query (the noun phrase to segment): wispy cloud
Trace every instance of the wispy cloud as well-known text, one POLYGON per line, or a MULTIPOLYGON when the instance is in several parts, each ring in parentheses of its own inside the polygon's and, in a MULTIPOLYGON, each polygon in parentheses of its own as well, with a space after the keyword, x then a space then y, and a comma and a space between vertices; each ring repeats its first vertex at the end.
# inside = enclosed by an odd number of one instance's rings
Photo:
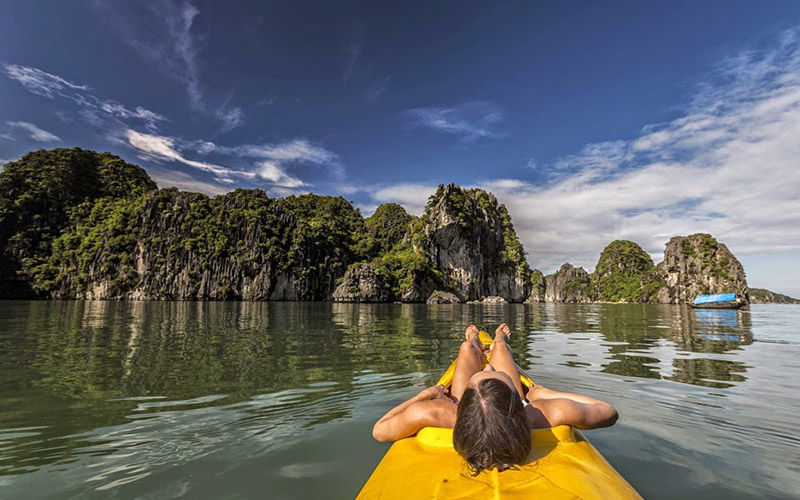
POLYGON ((364 100, 366 103, 370 103, 376 100, 388 90, 388 85, 392 78, 390 74, 370 84, 365 92, 364 96, 364 100))
POLYGON ((265 159, 278 162, 297 162, 321 165, 333 165, 338 164, 338 156, 325 148, 306 139, 296 139, 277 143, 255 144, 249 144, 234 146, 225 146, 206 141, 196 141, 187 143, 186 146, 202 154, 218 153, 247 158, 265 159))
POLYGON ((49 142, 60 141, 59 137, 38 127, 34 124, 29 122, 20 121, 12 122, 10 121, 5 123, 12 128, 18 129, 26 131, 31 139, 41 142, 49 142))
POLYGON ((4 70, 9 77, 16 80, 33 93, 50 98, 75 91, 90 91, 89 86, 76 84, 58 76, 43 71, 36 68, 4 63, 4 70))
POLYGON ((352 41, 347 48, 347 63, 343 71, 342 78, 345 85, 348 83, 354 71, 362 50, 361 44, 352 41))
POLYGON ((244 113, 240 107, 234 107, 230 108, 223 106, 216 111, 216 116, 222 123, 222 128, 223 132, 229 131, 243 124, 244 120, 244 113))
POLYGON ((262 180, 273 187, 273 191, 282 193, 311 185, 287 171, 295 165, 309 164, 338 166, 338 157, 328 150, 305 139, 298 139, 281 143, 257 145, 223 146, 207 141, 180 141, 170 137, 143 133, 128 129, 125 133, 125 142, 135 149, 141 157, 148 159, 175 161, 213 174, 218 182, 228 184, 234 183, 236 178, 252 181, 262 180), (183 151, 189 150, 202 155, 212 154, 257 159, 250 169, 240 170, 214 163, 187 158, 183 151))
POLYGON ((158 123, 168 120, 164 116, 139 106, 131 109, 114 100, 96 96, 88 85, 78 84, 61 77, 34 67, 5 63, 1 63, 5 75, 21 84, 32 93, 52 99, 61 98, 71 101, 86 110, 90 111, 99 119, 99 112, 106 116, 126 120, 132 119, 142 121, 149 130, 157 130, 158 123))
MULTIPOLYGON (((519 179, 488 179, 476 184, 495 193, 508 207, 531 264, 548 272, 566 261, 592 269, 602 249, 612 240, 621 238, 635 240, 658 259, 669 237, 709 231, 738 254, 745 256, 767 252, 800 251, 800 140, 800 31, 790 30, 769 50, 745 52, 718 65, 679 118, 667 123, 645 126, 637 137, 590 144, 574 155, 565 156, 550 164, 536 162, 537 172, 549 171, 553 176, 542 185, 519 179)), ((435 185, 403 183, 374 190, 372 198, 377 203, 395 201, 419 215, 435 185)), ((450 131, 460 130, 445 113, 439 128, 450 131)), ((437 122, 442 112, 422 114, 430 124, 437 122)))
POLYGON ((129 145, 135 149, 140 156, 147 159, 176 161, 201 170, 212 173, 219 182, 228 183, 232 181, 231 177, 236 177, 252 179, 256 176, 251 172, 240 171, 216 164, 188 159, 176 149, 174 139, 170 137, 141 133, 130 129, 125 132, 125 137, 129 145))
POLYGON ((652 255, 660 255, 669 236, 709 231, 739 254, 800 250, 800 171, 797 160, 800 156, 800 45, 797 30, 790 30, 769 50, 745 52, 722 63, 709 77, 682 116, 668 123, 644 127, 638 138, 587 145, 580 153, 558 160, 554 177, 545 186, 514 179, 485 181, 481 185, 495 192, 508 207, 533 264, 551 270, 565 260, 592 268, 603 246, 613 239, 624 238, 640 242, 652 255))
POLYGON ((147 169, 148 173, 160 188, 171 187, 176 187, 180 190, 203 193, 212 196, 222 194, 231 190, 231 187, 221 185, 216 183, 201 181, 186 173, 174 170, 151 166, 147 169))
POLYGON ((152 63, 168 76, 180 82, 185 86, 190 106, 196 110, 205 110, 205 104, 200 86, 199 72, 196 57, 198 52, 197 41, 192 31, 195 19, 200 13, 199 9, 188 1, 152 0, 135 5, 137 9, 144 9, 144 12, 125 12, 123 22, 127 33, 125 39, 141 56, 152 63))
POLYGON ((496 129, 504 119, 504 114, 500 107, 494 103, 482 101, 473 101, 450 107, 439 107, 417 108, 408 110, 404 114, 408 121, 410 126, 430 129, 457 136, 463 143, 470 143, 483 138, 497 138, 504 134, 496 129))
POLYGON ((128 5, 112 5, 111 11, 116 13, 121 25, 124 40, 144 59, 154 65, 160 72, 184 86, 190 108, 216 118, 220 121, 223 133, 243 124, 245 115, 241 107, 232 107, 224 103, 220 106, 210 105, 204 95, 201 83, 199 56, 202 44, 202 37, 196 33, 195 21, 201 14, 200 9, 188 0, 144 0, 128 5))
POLYGON ((263 161, 259 163, 260 168, 258 172, 259 176, 276 186, 287 188, 297 188, 306 186, 307 184, 300 179, 290 175, 277 163, 272 161, 263 161))
POLYGON ((328 166, 336 177, 343 175, 342 168, 336 154, 317 144, 305 139, 297 139, 278 143, 255 145, 222 146, 206 141, 190 142, 189 147, 202 154, 208 154, 212 153, 230 155, 242 158, 252 158, 262 160, 256 163, 257 167, 256 172, 259 177, 274 185, 289 188, 307 187, 309 184, 287 172, 291 166, 304 164, 328 166))

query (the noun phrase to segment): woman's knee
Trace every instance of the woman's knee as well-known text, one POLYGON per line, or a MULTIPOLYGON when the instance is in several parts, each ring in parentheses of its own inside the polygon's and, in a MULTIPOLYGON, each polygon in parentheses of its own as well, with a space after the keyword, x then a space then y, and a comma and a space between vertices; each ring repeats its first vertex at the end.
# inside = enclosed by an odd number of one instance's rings
POLYGON ((491 344, 491 349, 492 353, 494 353, 499 350, 503 350, 509 352, 507 353, 512 353, 512 350, 505 340, 496 340, 491 344))
POLYGON ((463 341, 461 345, 459 351, 459 355, 464 355, 468 356, 471 355, 478 356, 480 353, 479 349, 471 342, 467 341, 463 341))

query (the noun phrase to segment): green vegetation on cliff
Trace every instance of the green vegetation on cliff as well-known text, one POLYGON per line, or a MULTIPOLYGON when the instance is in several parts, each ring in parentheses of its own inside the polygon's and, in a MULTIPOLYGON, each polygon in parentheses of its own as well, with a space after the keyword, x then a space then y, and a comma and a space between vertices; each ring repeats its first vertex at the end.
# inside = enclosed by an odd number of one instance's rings
POLYGON ((420 219, 410 215, 399 205, 391 203, 379 206, 375 213, 365 220, 367 231, 363 239, 362 247, 367 249, 366 255, 371 258, 369 263, 387 288, 387 295, 391 301, 399 300, 410 290, 415 282, 427 280, 440 283, 442 279, 441 273, 432 266, 423 242, 425 238, 423 226, 428 220, 426 214, 420 219))
POLYGON ((770 290, 758 288, 749 288, 749 296, 753 303, 763 303, 786 304, 800 304, 800 300, 786 295, 770 291, 770 290))
POLYGON ((100 153, 74 148, 66 149, 42 150, 28 153, 16 161, 6 164, 0 175, 0 286, 0 296, 32 296, 49 287, 54 276, 47 264, 52 251, 51 244, 71 221, 91 213, 91 205, 98 200, 107 205, 118 199, 133 199, 157 187, 142 168, 125 162, 120 158, 108 153, 100 153))
POLYGON ((35 151, 7 164, 0 173, 0 298, 115 298, 265 300, 399 300, 422 303, 435 291, 453 293, 461 302, 497 295, 512 301, 589 302, 593 301, 685 303, 699 294, 732 291, 748 294, 743 266, 724 245, 705 233, 673 238, 667 243, 663 261, 657 267, 638 244, 628 241, 614 241, 605 248, 592 275, 568 265, 549 277, 530 269, 506 207, 487 191, 442 184, 429 199, 424 215, 416 219, 397 204, 384 204, 366 219, 344 198, 309 194, 273 200, 264 191, 239 189, 216 197, 170 189, 158 189, 143 169, 108 153, 97 153, 76 148, 35 151))
POLYGON ((388 203, 379 206, 373 214, 365 220, 365 230, 360 242, 360 250, 365 256, 372 257, 387 253, 406 236, 415 217, 408 214, 402 206, 394 203, 388 203))
POLYGON ((140 289, 140 296, 158 298, 241 298, 245 288, 252 297, 267 298, 277 279, 284 290, 281 297, 315 300, 327 298, 348 265, 358 259, 366 222, 344 198, 308 194, 275 200, 259 190, 238 190, 212 198, 199 193, 180 192, 173 188, 160 190, 141 168, 110 154, 85 151, 76 148, 34 152, 6 165, 0 176, 0 286, 7 297, 75 297, 86 296, 102 298, 126 297, 140 289))
POLYGON ((655 266, 649 255, 636 243, 628 240, 616 240, 607 245, 601 254, 592 277, 591 293, 597 300, 613 302, 636 302, 647 301, 652 294, 659 288, 664 285, 651 277, 655 266))

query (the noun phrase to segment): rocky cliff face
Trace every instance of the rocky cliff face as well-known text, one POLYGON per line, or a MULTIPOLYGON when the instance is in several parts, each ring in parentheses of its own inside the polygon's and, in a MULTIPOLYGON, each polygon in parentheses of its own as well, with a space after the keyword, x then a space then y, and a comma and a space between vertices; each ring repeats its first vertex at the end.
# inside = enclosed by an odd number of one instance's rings
POLYGON ((741 264, 725 245, 720 243, 710 235, 700 233, 689 236, 673 238, 667 243, 663 261, 655 268, 654 277, 665 284, 655 295, 659 303, 684 303, 692 301, 697 295, 715 293, 736 292, 741 294, 748 300, 748 289, 744 270, 741 264))
POLYGON ((567 262, 555 273, 545 277, 545 302, 584 303, 592 302, 591 291, 591 278, 588 272, 581 267, 576 268, 567 262))
MULTIPOLYGON (((480 300, 488 296, 499 296, 511 302, 522 302, 529 296, 530 290, 529 270, 524 258, 524 252, 516 234, 505 206, 499 204, 494 196, 480 189, 465 190, 451 184, 446 186, 440 185, 435 194, 431 198, 421 220, 421 236, 415 243, 415 249, 429 256, 432 267, 441 273, 445 289, 455 294, 461 301, 480 300)), ((414 288, 423 289, 426 285, 416 282, 414 288)))
POLYGON ((440 186, 421 220, 410 216, 398 204, 385 204, 366 220, 343 198, 312 195, 272 199, 260 190, 240 190, 214 197, 168 189, 159 190, 143 170, 111 155, 77 149, 35 152, 5 166, 0 176, 0 293, 4 297, 188 300, 310 300, 426 302, 437 289, 440 297, 462 301, 496 295, 512 301, 524 301, 530 289, 527 264, 505 207, 485 191, 440 186))
POLYGON ((525 302, 528 303, 538 303, 545 302, 545 292, 546 280, 541 270, 535 269, 530 272, 530 281, 531 291, 525 302))
MULTIPOLYGON (((114 217, 101 218, 88 232, 95 234, 96 247, 86 252, 88 237, 76 238, 69 231, 56 242, 67 251, 57 251, 51 260, 59 269, 60 280, 53 296, 61 298, 195 300, 330 300, 336 279, 343 274, 355 244, 349 237, 352 227, 360 218, 345 200, 311 195, 280 200, 269 199, 264 192, 239 190, 212 199, 201 194, 165 189, 150 193, 137 206, 127 206, 116 215, 124 221, 121 227, 109 226, 108 221, 114 217), (325 214, 320 218, 309 219, 309 213, 325 214), (79 244, 76 248, 68 248, 71 240, 79 244)), ((86 232, 75 226, 74 233, 86 232)))
POLYGON ((389 288, 384 279, 370 264, 364 263, 351 265, 333 294, 333 300, 339 302, 385 302, 389 301, 389 288))
POLYGON ((332 300, 354 302, 440 302, 465 301, 589 302, 593 301, 685 303, 704 293, 738 292, 748 299, 748 290, 743 267, 725 246, 706 233, 672 238, 666 245, 664 261, 654 267, 650 257, 632 241, 614 241, 604 250, 593 274, 566 264, 550 277, 529 268, 506 208, 486 191, 440 185, 420 218, 413 217, 397 204, 385 204, 366 220, 343 198, 312 195, 272 199, 260 190, 239 190, 212 198, 199 194, 157 188, 142 168, 107 153, 100 154, 75 148, 32 152, 0 171, 0 298, 174 299, 203 300, 332 300))

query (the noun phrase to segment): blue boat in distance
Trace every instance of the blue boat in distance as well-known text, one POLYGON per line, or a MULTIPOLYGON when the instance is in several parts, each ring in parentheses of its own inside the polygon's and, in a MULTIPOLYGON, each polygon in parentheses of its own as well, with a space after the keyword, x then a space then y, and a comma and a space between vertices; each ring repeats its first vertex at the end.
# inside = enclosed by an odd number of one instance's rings
POLYGON ((695 298, 694 302, 689 305, 694 308, 709 308, 732 309, 737 309, 747 305, 747 303, 739 293, 725 293, 723 294, 712 294, 700 295, 695 298))

